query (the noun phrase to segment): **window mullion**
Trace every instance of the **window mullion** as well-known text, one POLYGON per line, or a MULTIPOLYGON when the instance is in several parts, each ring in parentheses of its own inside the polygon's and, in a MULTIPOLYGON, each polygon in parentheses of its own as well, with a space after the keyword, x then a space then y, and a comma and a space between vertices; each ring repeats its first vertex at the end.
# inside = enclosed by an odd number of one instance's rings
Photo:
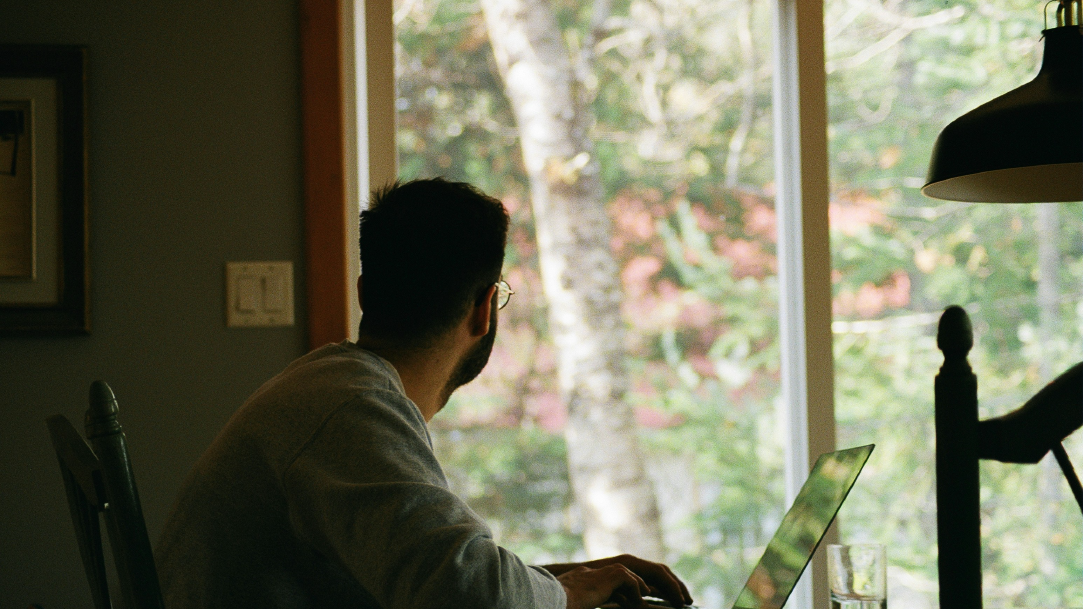
MULTIPOLYGON (((347 221, 349 256, 349 270, 347 280, 351 288, 360 273, 358 234, 358 217, 361 205, 366 203, 368 195, 374 188, 394 181, 397 176, 397 154, 395 144, 394 24, 392 2, 388 0, 341 0, 344 50, 343 78, 345 93, 347 160, 347 197, 345 213, 347 221)), ((356 335, 361 312, 354 297, 351 302, 349 328, 352 336, 356 335)))
MULTIPOLYGON (((774 128, 777 195, 781 365, 782 371, 782 407, 786 436, 786 496, 791 503, 803 483, 816 456, 835 448, 828 199, 827 126, 822 0, 777 0, 774 6, 775 28, 774 128)), ((807 574, 794 592, 794 606, 827 608, 826 566, 821 556, 813 560, 811 585, 807 574)), ((832 542, 838 534, 832 529, 824 543, 832 542)))

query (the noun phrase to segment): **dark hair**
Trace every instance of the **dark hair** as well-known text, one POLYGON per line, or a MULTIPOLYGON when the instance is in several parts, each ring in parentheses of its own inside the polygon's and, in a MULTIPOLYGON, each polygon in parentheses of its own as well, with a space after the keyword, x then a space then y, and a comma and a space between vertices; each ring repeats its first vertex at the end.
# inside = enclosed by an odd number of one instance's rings
POLYGON ((503 262, 509 219, 503 204, 469 184, 434 178, 402 182, 374 191, 369 206, 360 216, 360 249, 363 309, 361 332, 366 335, 397 340, 405 347, 426 346, 463 319, 467 312, 499 278, 503 262))

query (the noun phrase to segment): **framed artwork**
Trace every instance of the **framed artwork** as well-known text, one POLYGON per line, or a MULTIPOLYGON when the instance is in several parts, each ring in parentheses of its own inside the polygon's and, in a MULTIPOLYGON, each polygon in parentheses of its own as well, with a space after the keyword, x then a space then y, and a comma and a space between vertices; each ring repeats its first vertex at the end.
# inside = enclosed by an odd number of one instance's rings
POLYGON ((84 334, 89 332, 89 297, 87 196, 86 48, 79 46, 40 45, 0 45, 0 335, 84 334))

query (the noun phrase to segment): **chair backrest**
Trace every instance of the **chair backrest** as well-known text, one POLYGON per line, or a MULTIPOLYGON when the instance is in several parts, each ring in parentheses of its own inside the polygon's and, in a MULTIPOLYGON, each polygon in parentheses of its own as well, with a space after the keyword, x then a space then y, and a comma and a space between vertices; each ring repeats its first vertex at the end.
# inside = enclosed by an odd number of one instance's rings
POLYGON ((1053 451, 1075 497, 1083 510, 1083 489, 1061 444, 1062 439, 1083 425, 1083 362, 1071 367, 1017 410, 993 419, 979 420, 976 376, 966 358, 974 343, 971 321, 960 306, 951 306, 941 315, 936 341, 945 358, 934 382, 935 408, 939 599, 941 609, 982 609, 982 593, 980 502, 980 459, 991 459, 1014 463, 1037 463, 1047 452, 1053 451))
POLYGON ((106 577, 99 514, 104 518, 124 603, 129 609, 163 609, 159 582, 123 431, 117 419, 118 407, 113 392, 104 381, 95 381, 90 387, 90 402, 85 421, 86 441, 63 414, 48 417, 46 421, 59 462, 78 543, 96 609, 107 609, 111 607, 106 577))

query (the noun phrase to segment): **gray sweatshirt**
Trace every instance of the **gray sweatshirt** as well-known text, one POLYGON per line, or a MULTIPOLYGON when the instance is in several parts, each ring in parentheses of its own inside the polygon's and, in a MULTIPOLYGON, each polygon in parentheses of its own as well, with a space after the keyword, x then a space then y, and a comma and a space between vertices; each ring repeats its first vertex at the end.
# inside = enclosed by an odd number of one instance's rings
POLYGON ((563 609, 567 601, 561 584, 544 569, 526 566, 512 553, 498 546, 481 518, 449 490, 421 412, 405 395, 398 373, 386 360, 346 342, 323 347, 297 360, 263 386, 238 410, 188 475, 156 549, 157 563, 168 609, 225 607, 296 608, 529 608, 563 609))

